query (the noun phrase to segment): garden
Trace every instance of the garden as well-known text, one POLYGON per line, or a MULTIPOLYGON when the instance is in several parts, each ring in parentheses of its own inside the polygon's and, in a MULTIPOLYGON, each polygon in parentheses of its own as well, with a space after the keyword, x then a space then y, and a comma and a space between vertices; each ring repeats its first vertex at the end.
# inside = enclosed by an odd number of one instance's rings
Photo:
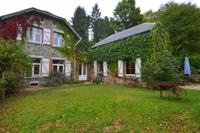
POLYGON ((22 133, 49 132, 61 133, 68 132, 175 132, 198 132, 200 125, 200 105, 198 101, 200 101, 200 92, 188 90, 187 95, 184 99, 178 101, 172 98, 167 97, 160 99, 158 90, 153 93, 153 91, 140 88, 126 87, 114 85, 90 85, 79 84, 75 85, 68 85, 53 87, 43 90, 31 92, 27 92, 19 93, 14 96, 10 97, 5 101, 0 104, 0 132, 18 132, 22 133))

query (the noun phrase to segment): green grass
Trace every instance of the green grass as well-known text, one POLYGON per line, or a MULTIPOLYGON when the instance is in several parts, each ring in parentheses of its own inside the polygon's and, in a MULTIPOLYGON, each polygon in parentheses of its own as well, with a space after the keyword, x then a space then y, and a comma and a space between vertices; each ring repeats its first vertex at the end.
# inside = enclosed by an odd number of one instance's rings
POLYGON ((22 133, 49 132, 57 133, 76 132, 93 132, 91 131, 100 132, 128 132, 132 131, 137 132, 196 132, 200 130, 200 91, 187 91, 187 96, 182 100, 166 99, 160 99, 159 92, 155 92, 154 95, 152 90, 139 89, 139 88, 105 85, 73 85, 69 86, 61 86, 45 90, 34 92, 30 92, 11 97, 1 104, 0 105, 0 132, 7 132, 5 131, 22 133))

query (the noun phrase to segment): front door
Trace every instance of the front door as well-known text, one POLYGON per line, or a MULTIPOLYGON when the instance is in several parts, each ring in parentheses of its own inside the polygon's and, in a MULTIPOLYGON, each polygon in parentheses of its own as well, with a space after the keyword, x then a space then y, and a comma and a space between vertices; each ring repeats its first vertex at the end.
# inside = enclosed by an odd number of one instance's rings
POLYGON ((80 81, 84 81, 87 80, 87 65, 85 64, 80 64, 79 67, 79 79, 80 81))

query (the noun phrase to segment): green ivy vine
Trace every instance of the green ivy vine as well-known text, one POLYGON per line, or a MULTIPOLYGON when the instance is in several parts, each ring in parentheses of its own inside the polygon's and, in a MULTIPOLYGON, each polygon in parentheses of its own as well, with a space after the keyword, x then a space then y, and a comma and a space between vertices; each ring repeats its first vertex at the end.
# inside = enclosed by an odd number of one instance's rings
POLYGON ((75 45, 78 40, 78 37, 70 30, 72 29, 69 29, 68 25, 67 27, 65 23, 60 23, 58 26, 60 30, 62 30, 64 33, 64 39, 65 43, 64 47, 60 48, 57 49, 66 57, 70 58, 74 58, 75 49, 75 45))
MULTIPOLYGON (((162 72, 164 67, 161 68, 162 65, 164 65, 169 68, 169 67, 172 68, 174 63, 171 63, 172 57, 170 53, 170 42, 168 33, 165 31, 160 23, 157 23, 152 29, 150 32, 148 32, 134 36, 129 37, 125 39, 115 42, 96 48, 89 51, 88 56, 88 61, 91 62, 95 60, 100 61, 106 61, 108 62, 108 66, 112 73, 116 74, 117 68, 117 60, 121 60, 130 59, 134 60, 139 57, 142 59, 142 66, 148 66, 146 67, 148 71, 148 68, 149 64, 153 64, 150 62, 154 62, 155 63, 151 66, 156 65, 155 73, 160 73, 162 72), (162 55, 162 53, 166 53, 166 57, 168 60, 168 64, 173 64, 170 66, 164 63, 159 65, 157 57, 162 55)), ((141 72, 144 77, 148 77, 146 70, 141 72)), ((165 59, 162 59, 162 63, 164 61, 165 63, 165 59)))

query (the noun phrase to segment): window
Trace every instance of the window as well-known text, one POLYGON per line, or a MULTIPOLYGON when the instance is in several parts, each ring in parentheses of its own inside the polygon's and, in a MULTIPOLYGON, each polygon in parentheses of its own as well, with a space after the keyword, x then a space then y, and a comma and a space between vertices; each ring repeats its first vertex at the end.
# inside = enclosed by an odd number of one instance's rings
POLYGON ((125 62, 126 74, 127 76, 131 75, 130 76, 135 74, 135 63, 134 62, 130 60, 126 60, 125 62))
POLYGON ((98 62, 97 70, 98 74, 99 72, 103 72, 103 62, 98 62))
POLYGON ((80 64, 79 67, 79 75, 86 75, 87 69, 86 64, 80 64))
POLYGON ((57 47, 62 47, 64 44, 63 34, 62 34, 55 32, 54 33, 54 39, 53 43, 54 41, 54 46, 57 47))
POLYGON ((33 63, 32 64, 32 77, 39 77, 41 74, 41 59, 39 58, 35 58, 33 59, 32 60, 33 63))
POLYGON ((32 27, 28 29, 27 33, 28 41, 34 43, 42 43, 42 29, 34 27, 32 27))
POLYGON ((64 60, 53 60, 53 72, 64 73, 64 60))

